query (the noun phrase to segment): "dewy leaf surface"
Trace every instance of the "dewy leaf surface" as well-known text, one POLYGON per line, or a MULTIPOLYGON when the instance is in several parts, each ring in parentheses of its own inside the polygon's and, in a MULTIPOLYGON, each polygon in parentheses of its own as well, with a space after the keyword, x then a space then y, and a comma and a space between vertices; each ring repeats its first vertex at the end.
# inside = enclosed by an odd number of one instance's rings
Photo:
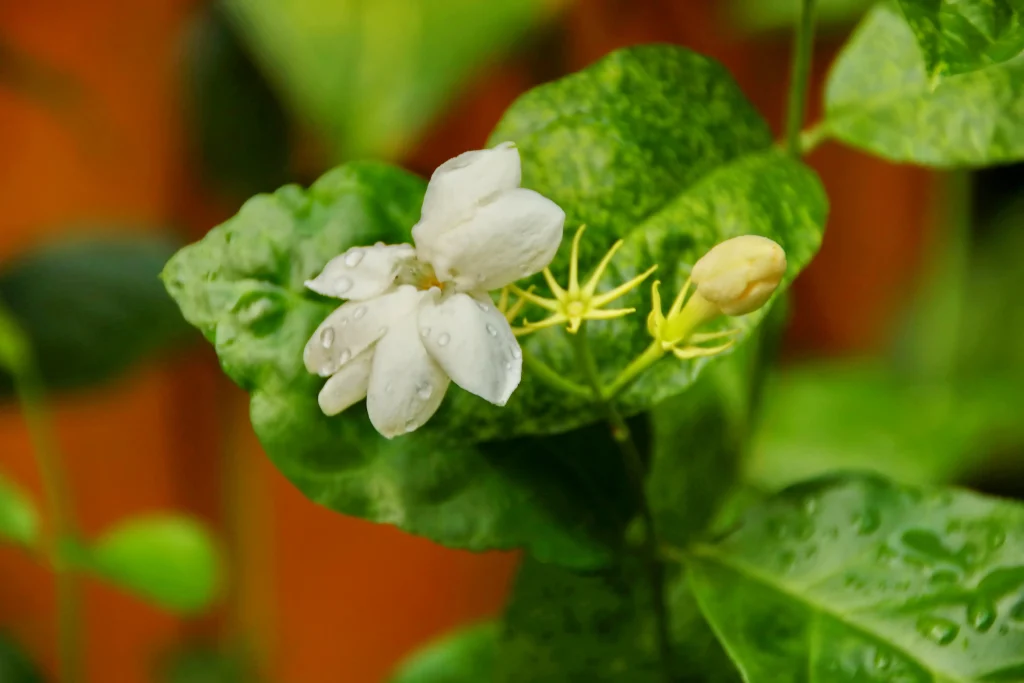
POLYGON ((1024 55, 965 74, 944 78, 933 88, 910 27, 896 8, 882 2, 868 14, 837 59, 827 81, 825 97, 826 118, 824 124, 829 134, 848 144, 890 160, 945 168, 981 166, 1024 159, 1024 128, 1020 124, 1024 101, 1024 55))
MULTIPOLYGON (((169 262, 163 278, 187 317, 214 344, 225 372, 252 394, 251 419, 263 445, 280 469, 310 498, 340 512, 392 524, 451 546, 478 549, 528 546, 537 557, 578 567, 602 562, 631 514, 618 455, 610 446, 597 409, 586 399, 570 398, 541 383, 526 364, 523 381, 505 408, 497 408, 453 386, 438 414, 421 430, 387 442, 371 431, 361 404, 332 419, 321 414, 315 398, 324 381, 305 371, 301 350, 317 325, 340 303, 314 295, 303 286, 328 260, 354 245, 407 242, 426 187, 421 179, 383 165, 357 162, 329 172, 307 191, 291 186, 252 199, 231 219, 169 262)), ((680 48, 656 46, 619 51, 588 70, 528 93, 510 111, 493 138, 519 141, 526 184, 557 200, 569 214, 569 231, 583 219, 591 224, 582 261, 591 266, 619 235, 626 241, 602 287, 609 288, 658 261, 668 292, 681 285, 692 263, 715 243, 737 234, 756 233, 773 237, 788 250, 791 278, 810 260, 820 240, 827 204, 815 174, 801 164, 771 150, 767 128, 720 65, 680 48)), ((650 343, 644 324, 648 290, 622 302, 638 308, 638 314, 618 323, 597 323, 588 332, 606 380, 650 343)), ((666 359, 624 396, 627 411, 635 414, 688 387, 702 365, 666 359)), ((527 339, 526 348, 566 375, 577 372, 566 333, 551 330, 527 339)), ((736 322, 744 338, 762 316, 754 314, 736 322)), ((563 273, 567 247, 555 267, 563 273)))
POLYGON ((500 626, 493 622, 485 622, 467 627, 446 635, 416 652, 401 664, 389 681, 391 683, 478 683, 492 679, 495 666, 495 659, 500 626))
POLYGON ((911 27, 922 53, 928 73, 932 78, 966 73, 1011 59, 1024 51, 1024 3, 1019 0, 898 0, 897 4, 911 27))
POLYGON ((748 511, 738 528, 717 543, 696 547, 689 558, 690 580, 701 607, 748 683, 862 681, 899 681, 909 683, 1011 682, 1024 679, 1024 507, 958 490, 934 490, 899 486, 866 476, 813 481, 791 489, 748 511))

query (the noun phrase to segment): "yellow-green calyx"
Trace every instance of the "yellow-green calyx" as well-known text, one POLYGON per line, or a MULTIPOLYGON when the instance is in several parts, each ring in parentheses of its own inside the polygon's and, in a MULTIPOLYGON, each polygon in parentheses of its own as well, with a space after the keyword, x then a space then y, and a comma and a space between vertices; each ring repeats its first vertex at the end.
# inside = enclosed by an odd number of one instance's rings
POLYGON ((656 265, 625 283, 599 295, 596 290, 602 276, 613 256, 622 245, 622 240, 616 242, 598 264, 585 284, 580 286, 578 272, 579 245, 586 226, 581 226, 574 237, 570 257, 568 287, 562 288, 548 269, 542 271, 553 297, 549 299, 518 288, 513 285, 509 288, 522 299, 552 312, 548 318, 535 323, 525 322, 519 333, 523 334, 560 324, 566 324, 569 333, 577 333, 584 320, 606 320, 628 315, 636 310, 632 308, 604 309, 603 307, 635 288, 655 270, 656 265))
POLYGON ((717 245, 695 264, 688 279, 676 297, 667 313, 663 314, 658 281, 652 285, 652 311, 648 318, 648 330, 665 352, 670 350, 681 360, 718 354, 728 349, 735 342, 731 340, 707 348, 699 344, 725 339, 737 333, 736 329, 713 333, 695 334, 697 328, 723 315, 734 316, 749 313, 763 306, 780 283, 786 268, 785 252, 778 244, 764 237, 749 235, 731 239, 717 245), (696 290, 687 298, 692 283, 696 290))

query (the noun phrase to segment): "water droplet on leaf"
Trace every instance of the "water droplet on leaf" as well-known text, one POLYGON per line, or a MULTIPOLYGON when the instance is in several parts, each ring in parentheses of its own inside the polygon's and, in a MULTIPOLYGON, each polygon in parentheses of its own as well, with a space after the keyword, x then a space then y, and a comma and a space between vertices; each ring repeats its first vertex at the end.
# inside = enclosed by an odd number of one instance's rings
POLYGON ((987 632, 995 622, 997 615, 995 607, 986 599, 982 598, 977 598, 968 605, 968 621, 975 630, 981 633, 987 632))
POLYGON ((955 640, 959 632, 958 625, 944 618, 931 616, 923 616, 918 619, 916 626, 919 633, 930 640, 939 645, 947 645, 955 640))

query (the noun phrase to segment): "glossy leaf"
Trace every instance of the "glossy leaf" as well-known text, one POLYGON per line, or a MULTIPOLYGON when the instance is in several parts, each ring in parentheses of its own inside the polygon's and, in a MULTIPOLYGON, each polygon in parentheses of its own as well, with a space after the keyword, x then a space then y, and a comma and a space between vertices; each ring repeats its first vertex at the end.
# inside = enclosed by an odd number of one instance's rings
POLYGON ((0 474, 0 539, 26 546, 34 545, 37 538, 39 527, 38 513, 33 502, 20 488, 0 474))
POLYGON ((484 65, 512 47, 528 28, 547 18, 560 3, 556 0, 431 0, 376 0, 372 3, 329 0, 295 0, 284 4, 275 0, 227 0, 225 4, 248 45, 284 98, 302 118, 314 123, 333 143, 335 158, 395 158, 410 147, 422 130, 484 65))
POLYGON ((897 0, 898 5, 914 33, 924 59, 927 73, 933 78, 970 72, 1004 62, 1017 56, 1024 50, 1024 4, 1016 0, 897 0))
POLYGON ((933 87, 911 30, 897 9, 882 2, 869 13, 838 58, 828 79, 825 96, 826 114, 824 125, 828 134, 848 144, 890 160, 945 168, 981 166, 1024 159, 1024 127, 1019 126, 1019 113, 1024 104, 1024 57, 1019 57, 972 72, 946 78, 933 87))
POLYGON ((793 368, 774 378, 766 390, 770 398, 752 446, 752 455, 746 467, 748 479, 772 489, 833 471, 854 469, 873 471, 907 483, 938 483, 955 481, 983 467, 988 446, 1024 441, 1024 427, 1020 426, 1021 393, 1018 384, 1011 379, 977 377, 934 381, 913 380, 878 362, 832 362, 793 368))
MULTIPOLYGON (((271 196, 258 196, 247 203, 236 217, 211 231, 204 240, 183 250, 165 267, 164 280, 187 318, 213 342, 225 372, 252 394, 251 419, 263 446, 278 467, 308 497, 339 512, 391 524, 451 546, 477 550, 526 546, 541 558, 583 567, 604 561, 615 538, 632 514, 621 475, 620 457, 600 424, 545 440, 526 437, 473 446, 474 428, 446 435, 444 414, 459 411, 453 386, 440 415, 424 429, 388 442, 371 429, 362 405, 333 418, 322 414, 315 399, 323 380, 305 371, 301 350, 315 328, 337 305, 304 289, 302 282, 320 270, 326 260, 355 244, 404 241, 418 214, 424 186, 420 179, 378 163, 349 164, 326 175, 305 192, 289 185, 271 196)), ((468 410, 478 410, 483 401, 466 395, 468 410)), ((549 392, 545 406, 561 398, 549 392)))
MULTIPOLYGON (((606 683, 625 681, 632 683, 660 683, 662 669, 656 653, 653 622, 646 575, 636 561, 631 559, 595 573, 582 574, 530 561, 525 562, 517 579, 498 649, 496 683, 520 682, 553 683, 577 682, 606 683)), ((671 615, 671 629, 676 656, 670 668, 680 680, 698 680, 707 683, 732 683, 740 679, 697 609, 685 582, 678 582, 668 598, 671 615)))
POLYGON ((496 647, 499 635, 500 626, 493 622, 483 622, 449 634, 416 652, 402 664, 390 679, 390 683, 475 683, 492 680, 495 666, 496 647))
MULTIPOLYGON (((112 237, 62 242, 31 251, 0 269, 0 299, 26 335, 46 387, 55 390, 75 389, 111 380, 148 356, 186 342, 191 336, 190 330, 157 278, 163 265, 177 247, 164 239, 136 237, 112 237)), ((11 394, 10 377, 0 377, 0 393, 11 394)))
POLYGON ((695 547, 689 556, 690 580, 702 610, 749 683, 785 681, 890 680, 926 683, 941 681, 1019 681, 1024 671, 1024 554, 1024 507, 962 491, 903 487, 868 477, 812 481, 791 489, 749 511, 737 529, 717 543, 695 547))
POLYGON ((216 597, 220 582, 221 562, 214 541, 204 526, 189 518, 167 515, 133 518, 107 531, 86 548, 78 562, 84 564, 84 568, 133 593, 164 608, 175 612, 192 613, 205 609, 216 597))

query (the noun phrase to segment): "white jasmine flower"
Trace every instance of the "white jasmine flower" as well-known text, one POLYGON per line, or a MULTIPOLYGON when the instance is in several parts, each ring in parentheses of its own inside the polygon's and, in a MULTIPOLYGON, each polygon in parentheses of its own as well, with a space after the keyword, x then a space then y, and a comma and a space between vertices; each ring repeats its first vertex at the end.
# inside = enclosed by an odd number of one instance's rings
POLYGON ((309 371, 329 378, 318 396, 324 414, 335 415, 366 397, 370 421, 383 436, 391 437, 417 429, 439 408, 450 381, 496 405, 504 405, 521 380, 522 352, 506 318, 493 304, 488 292, 540 271, 550 263, 561 241, 565 214, 556 204, 537 193, 520 187, 521 174, 518 150, 509 142, 491 149, 467 152, 437 167, 428 184, 419 222, 411 229, 415 246, 404 244, 352 248, 331 260, 306 287, 322 295, 348 300, 323 321, 304 348, 304 364, 309 371))

